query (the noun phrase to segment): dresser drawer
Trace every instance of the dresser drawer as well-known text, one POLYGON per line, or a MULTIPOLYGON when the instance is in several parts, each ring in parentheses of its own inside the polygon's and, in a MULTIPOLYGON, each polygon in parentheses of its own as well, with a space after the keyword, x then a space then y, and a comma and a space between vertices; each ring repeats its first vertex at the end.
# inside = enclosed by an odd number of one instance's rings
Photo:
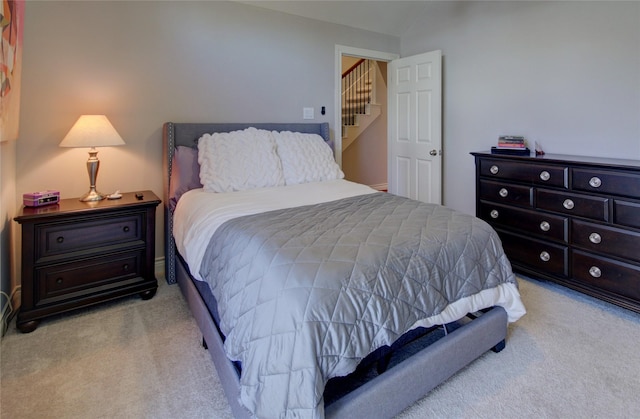
POLYGON ((568 218, 562 216, 518 208, 487 202, 481 202, 479 217, 490 223, 491 225, 513 229, 532 234, 546 238, 564 242, 568 242, 568 218))
POLYGON ((601 197, 573 194, 543 189, 536 189, 536 208, 588 218, 600 221, 609 221, 609 199, 601 197))
POLYGON ((567 246, 558 245, 509 233, 501 230, 497 230, 501 239, 506 254, 512 263, 525 265, 531 268, 537 269, 545 273, 564 277, 568 277, 568 256, 569 252, 567 246))
POLYGON ((567 188, 568 186, 568 167, 562 166, 539 164, 525 164, 494 159, 480 160, 480 175, 497 179, 508 180, 567 188))
POLYGON ((608 194, 636 197, 640 196, 640 175, 618 171, 595 170, 585 169, 572 169, 572 189, 586 191, 591 193, 608 194))
POLYGON ((480 192, 479 194, 481 199, 495 201, 493 202, 506 203, 521 206, 532 207, 533 187, 509 184, 510 183, 488 181, 482 180, 480 183, 480 192))
POLYGON ((617 198, 614 202, 614 223, 633 227, 640 228, 640 203, 617 200, 617 198))
POLYGON ((613 227, 590 223, 574 219, 572 222, 572 244, 587 250, 613 255, 622 258, 626 258, 640 262, 640 233, 613 227))
POLYGON ((87 295, 106 291, 111 288, 122 287, 124 282, 143 282, 144 271, 149 268, 144 266, 144 251, 114 254, 98 258, 87 259, 65 264, 52 265, 36 270, 36 278, 37 290, 34 294, 36 306, 57 303, 69 299, 77 299, 87 295))
POLYGON ((640 300, 640 266, 615 261, 576 250, 574 249, 572 257, 572 270, 574 279, 591 286, 611 292, 637 301, 640 300))
POLYGON ((89 252, 95 249, 131 242, 139 241, 143 244, 144 213, 138 213, 113 217, 103 217, 89 218, 72 222, 44 224, 37 226, 36 233, 39 237, 37 241, 38 245, 37 251, 38 259, 50 257, 78 251, 89 252))

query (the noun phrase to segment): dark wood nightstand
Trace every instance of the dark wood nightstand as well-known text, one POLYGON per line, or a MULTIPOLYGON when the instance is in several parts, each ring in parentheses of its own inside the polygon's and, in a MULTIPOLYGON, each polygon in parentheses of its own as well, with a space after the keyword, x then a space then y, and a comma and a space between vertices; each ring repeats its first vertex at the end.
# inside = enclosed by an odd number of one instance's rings
POLYGON ((155 244, 155 211, 161 201, 152 191, 141 191, 142 198, 138 199, 135 193, 123 193, 121 199, 92 202, 81 202, 78 198, 64 199, 57 204, 40 207, 23 207, 14 219, 22 225, 22 262, 21 307, 17 317, 17 328, 25 333, 35 330, 43 317, 95 304, 123 296, 139 293, 142 299, 150 299, 156 294, 157 282, 154 274, 155 244))

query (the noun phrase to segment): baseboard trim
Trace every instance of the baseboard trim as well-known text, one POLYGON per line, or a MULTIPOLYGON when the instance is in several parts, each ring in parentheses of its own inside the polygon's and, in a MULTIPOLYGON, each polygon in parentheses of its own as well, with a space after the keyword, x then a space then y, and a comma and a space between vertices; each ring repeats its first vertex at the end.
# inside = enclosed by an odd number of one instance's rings
POLYGON ((379 191, 387 191, 388 189, 388 183, 383 183, 379 184, 369 185, 370 187, 379 191))
POLYGON ((159 280, 161 279, 165 279, 165 258, 163 257, 157 257, 155 260, 154 268, 154 272, 157 279, 159 280))

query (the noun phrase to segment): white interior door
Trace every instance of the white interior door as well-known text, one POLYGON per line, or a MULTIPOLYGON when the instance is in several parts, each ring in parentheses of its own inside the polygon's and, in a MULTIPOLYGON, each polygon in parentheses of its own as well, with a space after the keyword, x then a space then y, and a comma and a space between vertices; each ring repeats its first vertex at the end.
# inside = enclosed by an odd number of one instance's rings
POLYGON ((388 129, 388 178, 389 192, 424 202, 442 204, 442 155, 441 98, 442 94, 441 69, 441 50, 431 52, 397 59, 390 62, 388 69, 388 110, 389 114, 388 129))

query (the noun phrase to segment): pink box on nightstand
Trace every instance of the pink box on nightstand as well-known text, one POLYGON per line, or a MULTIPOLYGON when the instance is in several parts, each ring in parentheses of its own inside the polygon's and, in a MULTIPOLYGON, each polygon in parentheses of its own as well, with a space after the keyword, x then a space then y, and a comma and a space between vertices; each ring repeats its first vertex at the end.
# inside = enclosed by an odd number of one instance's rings
POLYGON ((24 206, 35 207, 52 204, 57 204, 60 200, 60 192, 55 190, 46 190, 44 191, 28 193, 23 194, 23 202, 24 206))

